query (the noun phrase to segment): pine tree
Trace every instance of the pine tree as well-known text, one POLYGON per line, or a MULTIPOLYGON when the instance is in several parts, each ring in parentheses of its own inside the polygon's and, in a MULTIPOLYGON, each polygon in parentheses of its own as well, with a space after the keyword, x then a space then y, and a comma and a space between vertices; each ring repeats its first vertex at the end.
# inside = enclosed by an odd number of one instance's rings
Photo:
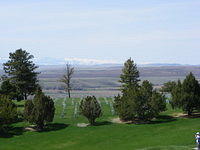
POLYGON ((87 118, 90 124, 91 125, 95 125, 95 119, 100 117, 102 114, 101 106, 100 105, 97 100, 95 96, 87 96, 86 98, 82 99, 81 103, 80 104, 80 113, 87 118))
POLYGON ((180 80, 179 79, 176 85, 171 92, 172 99, 170 103, 171 103, 173 109, 178 108, 182 108, 182 99, 183 93, 181 92, 183 92, 182 88, 182 84, 180 80))
POLYGON ((23 97, 25 99, 27 99, 27 96, 34 93, 38 85, 38 82, 37 77, 38 73, 34 71, 36 70, 35 69, 39 68, 30 60, 34 58, 34 56, 29 54, 29 53, 24 50, 20 49, 19 49, 14 52, 15 53, 10 53, 9 56, 10 61, 9 59, 6 63, 3 64, 5 73, 7 73, 11 83, 12 84, 14 85, 23 97))
POLYGON ((122 90, 128 88, 137 88, 138 86, 138 82, 140 81, 139 78, 139 71, 137 70, 137 66, 131 58, 127 60, 124 64, 124 68, 122 69, 122 73, 120 77, 121 78, 120 81, 122 84, 122 90))
POLYGON ((122 96, 119 96, 115 97, 115 101, 114 106, 115 110, 119 116, 121 120, 126 121, 131 121, 135 120, 140 121, 148 121, 158 116, 160 112, 166 110, 166 100, 165 96, 161 94, 154 90, 152 84, 148 81, 143 81, 142 85, 137 88, 138 89, 135 88, 131 89, 131 88, 124 90, 122 96))
POLYGON ((36 124, 38 129, 41 130, 43 129, 45 124, 49 122, 52 122, 54 117, 55 111, 54 103, 52 99, 48 96, 45 96, 43 92, 41 90, 37 90, 36 94, 33 100, 30 100, 26 101, 25 106, 24 115, 26 120, 31 123, 34 124, 36 124))
POLYGON ((194 75, 191 73, 189 74, 188 74, 182 84, 181 84, 180 80, 178 83, 176 87, 172 92, 172 103, 174 107, 182 108, 183 110, 183 111, 187 112, 188 115, 192 115, 193 111, 198 110, 200 109, 200 86, 194 75))

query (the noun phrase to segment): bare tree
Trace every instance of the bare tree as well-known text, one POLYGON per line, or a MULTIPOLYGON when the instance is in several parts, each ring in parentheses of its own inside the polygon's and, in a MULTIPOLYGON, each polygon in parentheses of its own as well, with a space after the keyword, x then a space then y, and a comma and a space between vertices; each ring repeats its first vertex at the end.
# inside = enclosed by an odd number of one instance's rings
POLYGON ((69 98, 71 97, 71 93, 70 93, 72 89, 72 87, 71 80, 74 73, 74 67, 70 67, 72 66, 68 63, 66 65, 66 71, 64 75, 63 76, 60 81, 64 83, 65 85, 65 89, 68 94, 69 98))

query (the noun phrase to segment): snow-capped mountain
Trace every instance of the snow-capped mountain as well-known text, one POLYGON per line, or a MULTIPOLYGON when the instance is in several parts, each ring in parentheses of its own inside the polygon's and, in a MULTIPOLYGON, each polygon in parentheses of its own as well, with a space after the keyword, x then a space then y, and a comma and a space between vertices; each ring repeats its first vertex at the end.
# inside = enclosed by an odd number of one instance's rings
POLYGON ((113 65, 122 64, 122 62, 114 60, 109 60, 95 59, 79 58, 36 58, 35 57, 34 62, 40 65, 63 65, 67 63, 70 63, 71 65, 80 66, 85 66, 102 65, 108 65, 106 64, 113 65))
MULTIPOLYGON (((121 60, 107 59, 100 59, 76 58, 55 58, 46 57, 42 58, 34 58, 33 62, 40 66, 42 65, 46 66, 57 65, 66 65, 64 64, 69 63, 74 66, 122 66, 125 60, 121 60)), ((139 63, 138 66, 141 67, 151 67, 168 66, 181 66, 181 64, 173 63, 139 63)), ((2 68, 2 64, 6 62, 8 59, 9 58, 1 57, 0 58, 0 69, 2 68)))

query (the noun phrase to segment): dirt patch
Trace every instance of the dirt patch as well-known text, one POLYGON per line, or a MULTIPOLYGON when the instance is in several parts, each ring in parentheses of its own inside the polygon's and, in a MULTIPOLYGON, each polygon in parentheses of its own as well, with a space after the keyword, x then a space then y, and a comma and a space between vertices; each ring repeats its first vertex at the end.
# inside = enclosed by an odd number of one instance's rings
POLYGON ((121 118, 115 118, 111 119, 112 124, 113 123, 124 124, 145 124, 150 122, 145 122, 140 120, 128 121, 123 121, 119 119, 121 118))
POLYGON ((110 121, 113 123, 120 123, 124 124, 125 122, 122 121, 118 118, 114 118, 110 121))
POLYGON ((181 113, 174 113, 172 116, 176 118, 179 118, 185 116, 187 114, 181 113))
POLYGON ((34 128, 36 127, 27 127, 23 129, 26 131, 30 131, 34 132, 38 131, 34 128))
POLYGON ((89 124, 83 123, 79 123, 78 122, 77 127, 85 127, 89 126, 89 124))
POLYGON ((188 114, 182 113, 174 113, 172 116, 176 118, 200 118, 200 113, 193 113, 193 114, 189 116, 188 114))

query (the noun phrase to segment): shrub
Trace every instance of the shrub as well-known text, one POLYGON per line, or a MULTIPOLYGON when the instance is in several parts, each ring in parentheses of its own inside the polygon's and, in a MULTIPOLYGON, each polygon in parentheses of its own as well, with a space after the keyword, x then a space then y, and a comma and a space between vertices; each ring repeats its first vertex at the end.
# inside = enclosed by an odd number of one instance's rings
POLYGON ((25 119, 29 122, 33 124, 36 124, 38 129, 41 130, 44 128, 45 123, 50 122, 52 122, 54 117, 55 111, 54 103, 52 99, 48 96, 45 96, 43 92, 40 90, 38 90, 33 100, 30 100, 26 101, 25 105, 24 114, 25 119))
POLYGON ((7 126, 15 121, 17 117, 17 106, 6 96, 0 96, 0 129, 1 129, 7 126))
POLYGON ((100 105, 97 100, 95 96, 87 96, 86 98, 82 99, 81 103, 80 104, 80 113, 87 118, 90 124, 90 125, 94 125, 95 123, 95 119, 100 117, 102 114, 101 106, 100 105))

